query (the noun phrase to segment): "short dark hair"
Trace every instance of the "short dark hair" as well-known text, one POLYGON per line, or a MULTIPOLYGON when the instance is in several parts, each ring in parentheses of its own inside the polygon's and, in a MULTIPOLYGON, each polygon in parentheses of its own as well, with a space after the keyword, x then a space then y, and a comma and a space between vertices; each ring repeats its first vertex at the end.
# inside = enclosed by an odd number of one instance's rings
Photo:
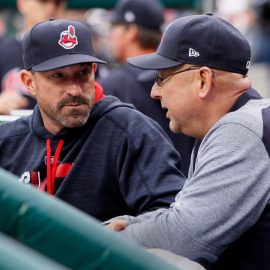
POLYGON ((160 42, 162 35, 162 34, 158 32, 144 27, 138 26, 137 25, 139 32, 139 42, 142 48, 146 49, 148 48, 152 48, 156 49, 158 46, 160 42))
POLYGON ((147 49, 151 48, 156 49, 158 46, 160 42, 162 35, 161 33, 151 29, 147 28, 134 24, 124 23, 126 24, 120 23, 115 23, 112 25, 124 25, 127 30, 131 25, 136 25, 136 26, 138 29, 139 35, 138 37, 140 46, 145 49, 147 49))

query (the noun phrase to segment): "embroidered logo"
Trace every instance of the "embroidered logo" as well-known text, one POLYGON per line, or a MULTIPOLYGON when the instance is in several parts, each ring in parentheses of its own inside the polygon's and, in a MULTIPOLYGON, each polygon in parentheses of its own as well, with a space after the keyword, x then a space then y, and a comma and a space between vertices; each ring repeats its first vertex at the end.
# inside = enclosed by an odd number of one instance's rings
POLYGON ((195 50, 191 48, 189 48, 189 57, 199 57, 200 56, 199 52, 198 52, 195 50))
POLYGON ((20 182, 24 183, 25 184, 31 184, 36 187, 39 188, 41 183, 40 174, 40 172, 36 171, 30 171, 32 172, 26 171, 28 172, 23 173, 20 178, 19 181, 20 182))
MULTIPOLYGON (((48 178, 46 174, 46 169, 42 168, 41 167, 41 171, 27 171, 22 174, 19 179, 19 182, 26 184, 30 184, 38 188, 43 191, 47 190, 48 178)), ((63 164, 58 164, 56 170, 55 175, 56 183, 56 187, 59 187, 72 168, 74 163, 61 163, 63 164)))
POLYGON ((68 26, 68 30, 64 31, 60 34, 60 41, 59 39, 58 44, 62 46, 65 49, 71 49, 75 47, 78 43, 77 36, 75 34, 75 30, 74 26, 70 25, 68 26))

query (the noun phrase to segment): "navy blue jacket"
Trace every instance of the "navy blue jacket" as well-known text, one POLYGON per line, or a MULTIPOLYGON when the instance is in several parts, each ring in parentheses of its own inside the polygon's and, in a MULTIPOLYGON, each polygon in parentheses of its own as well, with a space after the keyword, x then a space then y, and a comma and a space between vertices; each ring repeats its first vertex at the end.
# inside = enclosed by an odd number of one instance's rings
POLYGON ((113 71, 106 77, 98 81, 102 86, 106 94, 113 95, 119 98, 121 101, 133 104, 139 111, 155 120, 164 130, 170 138, 176 149, 181 155, 182 160, 181 164, 182 164, 181 170, 187 177, 190 162, 190 158, 195 140, 192 138, 183 134, 174 134, 169 128, 169 122, 163 109, 161 108, 159 100, 155 100, 150 97, 150 92, 154 82, 154 75, 153 71, 147 71, 133 67, 128 64, 124 64, 116 70, 113 71))
POLYGON ((162 207, 168 207, 170 203, 174 201, 175 194, 182 188, 184 177, 180 171, 180 158, 178 152, 174 150, 165 133, 154 121, 135 110, 132 106, 122 103, 116 97, 108 96, 97 102, 85 126, 70 129, 66 127, 56 135, 52 135, 44 127, 38 106, 36 106, 32 115, 0 126, 0 166, 20 177, 21 182, 30 183, 46 191, 48 186, 48 166, 47 158, 49 145, 51 148, 51 154, 49 160, 53 163, 57 146, 61 138, 64 142, 55 172, 55 195, 65 201, 102 221, 124 213, 134 215, 162 207))

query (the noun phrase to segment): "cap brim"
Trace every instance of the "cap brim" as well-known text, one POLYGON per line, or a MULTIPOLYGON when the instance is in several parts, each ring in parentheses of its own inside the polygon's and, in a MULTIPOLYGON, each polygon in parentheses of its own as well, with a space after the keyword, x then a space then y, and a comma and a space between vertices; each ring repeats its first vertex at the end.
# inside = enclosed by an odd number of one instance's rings
POLYGON ((151 53, 153 54, 147 54, 142 56, 132 57, 127 59, 128 63, 133 66, 136 67, 143 69, 150 70, 157 70, 174 67, 184 64, 184 61, 177 61, 160 55, 156 53, 151 53))
POLYGON ((46 71, 63 67, 75 64, 86 63, 97 63, 106 64, 106 62, 95 57, 87 55, 81 54, 67 54, 69 55, 64 55, 53 58, 33 66, 30 68, 34 71, 46 71))

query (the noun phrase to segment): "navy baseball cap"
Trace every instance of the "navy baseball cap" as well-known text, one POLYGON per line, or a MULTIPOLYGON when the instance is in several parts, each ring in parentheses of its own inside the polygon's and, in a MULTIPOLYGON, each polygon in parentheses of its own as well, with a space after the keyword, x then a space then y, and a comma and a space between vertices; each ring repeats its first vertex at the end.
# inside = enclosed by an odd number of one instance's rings
POLYGON ((164 21, 164 8, 159 0, 119 0, 116 5, 111 20, 112 23, 118 23, 129 24, 133 23, 140 26, 159 32, 162 32, 162 28, 164 21))
POLYGON ((57 19, 59 20, 54 19, 35 24, 25 35, 23 41, 23 55, 24 67, 28 70, 32 69, 34 71, 46 71, 70 65, 82 63, 102 63, 107 63, 95 57, 91 40, 90 28, 85 24, 79 21, 73 20, 57 19))
POLYGON ((205 15, 193 15, 180 18, 173 21, 167 28, 164 33, 159 47, 156 53, 149 54, 136 57, 128 58, 128 63, 136 67, 144 69, 152 69, 159 70, 178 66, 184 64, 190 64, 209 67, 242 74, 245 75, 248 71, 250 64, 251 50, 247 40, 236 28, 226 21, 210 13, 205 15))

